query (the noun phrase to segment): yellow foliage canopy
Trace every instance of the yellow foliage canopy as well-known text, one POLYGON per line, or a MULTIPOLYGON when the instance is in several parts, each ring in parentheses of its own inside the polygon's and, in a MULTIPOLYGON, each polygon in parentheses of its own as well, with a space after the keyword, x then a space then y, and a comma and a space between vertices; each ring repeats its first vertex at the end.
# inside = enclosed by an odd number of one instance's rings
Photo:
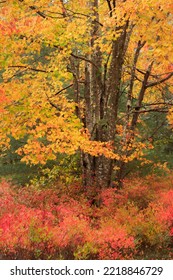
MULTIPOLYGON (((109 10, 106 1, 100 0, 98 6, 99 20, 95 14, 92 1, 51 1, 43 0, 35 1, 28 0, 0 2, 0 45, 1 49, 0 62, 2 76, 0 90, 0 144, 8 146, 10 135, 19 140, 27 135, 27 144, 17 152, 24 155, 23 160, 29 161, 35 164, 39 162, 43 164, 49 159, 55 159, 57 153, 66 153, 71 154, 80 149, 93 155, 99 155, 103 154, 107 157, 120 159, 111 143, 103 143, 89 140, 91 136, 84 127, 81 121, 76 115, 76 108, 84 105, 82 100, 76 100, 74 89, 68 94, 68 90, 74 85, 75 76, 70 64, 72 57, 79 59, 74 64, 75 70, 79 66, 80 79, 79 84, 84 83, 86 62, 91 63, 90 56, 98 47, 102 55, 102 64, 109 66, 111 53, 112 42, 117 40, 120 35, 122 26, 128 21, 129 25, 128 29, 129 39, 123 67, 123 80, 124 86, 128 83, 138 42, 145 42, 138 59, 136 67, 137 71, 133 89, 133 98, 137 98, 139 93, 143 76, 152 62, 153 64, 151 75, 152 80, 148 83, 156 83, 156 87, 149 87, 145 96, 145 102, 155 102, 163 97, 163 85, 158 83, 158 79, 163 79, 173 72, 173 47, 172 43, 173 25, 173 17, 171 12, 173 8, 173 0, 148 0, 116 1, 116 8, 109 10), (95 21, 99 25, 100 35, 96 38, 92 37, 95 43, 91 44, 92 26, 95 21)), ((172 89, 172 82, 170 78, 166 88, 172 89)))

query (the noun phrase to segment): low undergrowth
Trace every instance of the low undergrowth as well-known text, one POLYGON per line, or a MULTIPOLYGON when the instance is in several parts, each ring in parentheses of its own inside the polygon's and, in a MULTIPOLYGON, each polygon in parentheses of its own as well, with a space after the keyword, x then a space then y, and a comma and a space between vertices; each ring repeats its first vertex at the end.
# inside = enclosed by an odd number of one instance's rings
POLYGON ((80 259, 78 260, 90 259, 172 259, 173 253, 173 176, 169 176, 162 180, 151 176, 145 179, 138 178, 124 181, 124 186, 122 190, 118 190, 114 188, 110 189, 97 190, 89 187, 85 190, 79 185, 74 185, 68 188, 58 184, 51 188, 47 189, 40 189, 32 186, 23 188, 11 185, 10 183, 2 180, 0 184, 0 250, 2 259, 80 259))

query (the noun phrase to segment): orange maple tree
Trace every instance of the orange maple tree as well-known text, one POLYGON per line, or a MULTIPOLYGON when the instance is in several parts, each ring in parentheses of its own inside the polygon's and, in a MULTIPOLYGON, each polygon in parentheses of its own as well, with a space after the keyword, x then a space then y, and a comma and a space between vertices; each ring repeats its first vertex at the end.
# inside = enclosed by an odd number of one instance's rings
POLYGON ((9 147, 9 136, 20 139, 27 135, 27 143, 17 151, 23 155, 23 160, 35 164, 40 163, 44 164, 48 160, 55 160, 58 153, 74 154, 80 148, 84 182, 87 186, 95 182, 101 186, 109 186, 116 175, 119 181, 124 175, 126 162, 143 156, 144 150, 149 147, 138 139, 138 123, 142 115, 151 111, 160 113, 167 112, 172 105, 172 96, 173 56, 171 39, 173 29, 171 12, 173 8, 172 0, 150 0, 144 1, 134 0, 130 1, 114 0, 100 1, 96 0, 86 1, 55 1, 8 0, 0 2, 0 42, 1 50, 0 59, 2 75, 0 89, 0 119, 0 140, 1 146, 9 147), (116 128, 121 117, 121 132, 116 128), (117 135, 120 142, 114 142, 117 135), (165 96, 169 91, 169 98, 165 96))

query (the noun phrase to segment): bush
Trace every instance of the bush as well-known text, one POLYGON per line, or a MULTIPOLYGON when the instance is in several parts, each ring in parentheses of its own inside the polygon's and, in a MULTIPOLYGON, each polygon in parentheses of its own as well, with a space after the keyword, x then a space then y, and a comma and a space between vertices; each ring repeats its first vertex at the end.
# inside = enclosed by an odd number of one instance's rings
POLYGON ((0 184, 0 249, 3 259, 171 259, 173 255, 173 201, 172 178, 168 177, 164 183, 158 182, 152 177, 152 189, 151 186, 151 178, 144 180, 136 180, 124 181, 124 190, 106 189, 97 192, 92 202, 90 197, 87 200, 87 194, 93 192, 88 189, 86 192, 82 192, 80 186, 72 186, 69 194, 62 186, 49 189, 39 189, 31 186, 22 188, 10 185, 11 184, 2 180, 0 184), (93 203, 93 201, 99 201, 99 203, 93 203))

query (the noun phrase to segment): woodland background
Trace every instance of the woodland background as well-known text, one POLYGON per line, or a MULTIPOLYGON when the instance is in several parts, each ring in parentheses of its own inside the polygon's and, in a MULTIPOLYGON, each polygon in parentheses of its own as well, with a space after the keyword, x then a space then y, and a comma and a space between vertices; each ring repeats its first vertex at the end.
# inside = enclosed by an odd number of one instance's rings
POLYGON ((0 252, 2 259, 172 259, 173 255, 173 134, 172 130, 173 120, 173 45, 172 39, 173 29, 173 0, 100 0, 80 1, 66 0, 44 0, 38 1, 30 0, 0 1, 0 178, 0 252))

